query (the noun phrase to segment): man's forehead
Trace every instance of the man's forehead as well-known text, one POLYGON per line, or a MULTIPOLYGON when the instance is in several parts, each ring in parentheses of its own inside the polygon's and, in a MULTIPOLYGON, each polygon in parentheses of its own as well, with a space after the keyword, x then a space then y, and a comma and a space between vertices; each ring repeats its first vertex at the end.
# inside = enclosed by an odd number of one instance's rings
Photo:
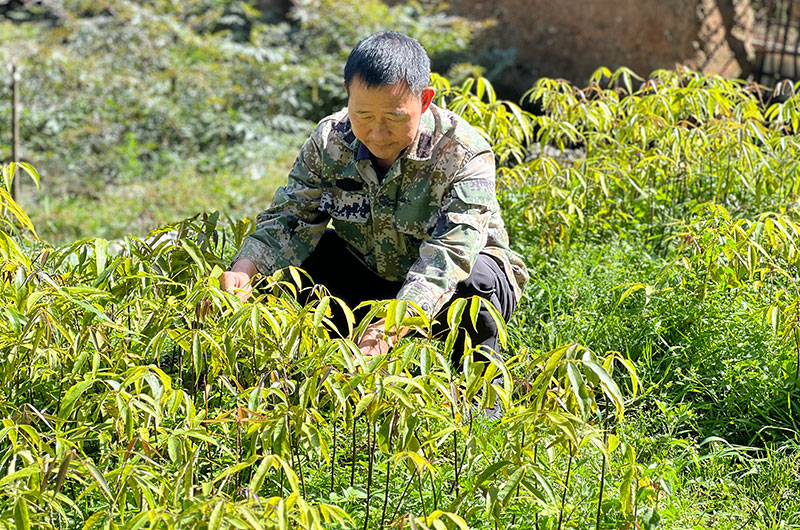
POLYGON ((406 81, 402 80, 392 84, 380 85, 368 85, 359 77, 354 77, 347 89, 352 97, 353 91, 359 95, 363 95, 367 97, 371 95, 375 95, 392 96, 405 99, 413 96, 413 95, 406 81))

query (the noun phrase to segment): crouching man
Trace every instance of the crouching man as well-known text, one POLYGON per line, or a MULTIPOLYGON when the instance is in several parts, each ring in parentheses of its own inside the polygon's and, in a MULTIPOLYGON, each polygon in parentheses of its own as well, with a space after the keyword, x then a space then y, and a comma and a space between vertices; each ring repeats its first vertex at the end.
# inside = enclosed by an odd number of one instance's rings
MULTIPOLYGON (((520 258, 510 250, 495 192, 495 168, 492 150, 479 133, 456 114, 433 105, 434 89, 430 87, 430 59, 418 41, 397 32, 385 32, 365 38, 351 51, 344 70, 344 87, 348 96, 347 108, 320 121, 302 148, 285 185, 276 192, 271 206, 257 217, 257 230, 244 241, 230 270, 221 275, 221 286, 245 299, 254 274, 269 274, 288 266, 300 266, 318 283, 352 307, 365 300, 398 299, 414 302, 432 318, 445 311, 451 299, 476 295, 491 301, 505 320, 509 320, 529 276, 520 258)), ((462 325, 470 335, 473 346, 482 345, 497 352, 498 329, 488 310, 482 307, 475 328, 467 314, 462 325)), ((357 344, 365 355, 385 354, 389 348, 382 321, 370 325, 357 344)), ((463 340, 453 354, 457 363, 463 349, 463 340)))

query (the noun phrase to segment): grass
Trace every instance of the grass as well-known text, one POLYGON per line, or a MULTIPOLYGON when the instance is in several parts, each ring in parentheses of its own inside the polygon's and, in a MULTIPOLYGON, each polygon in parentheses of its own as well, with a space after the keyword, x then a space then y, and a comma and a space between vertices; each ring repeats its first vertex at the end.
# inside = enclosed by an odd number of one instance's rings
MULTIPOLYGON (((455 407, 491 390, 475 373, 459 375, 435 356, 438 346, 410 341, 391 358, 355 366, 351 354, 324 336, 321 305, 299 308, 282 283, 263 290, 259 303, 243 306, 217 288, 215 278, 232 252, 233 235, 218 246, 208 234, 242 234, 244 224, 220 226, 204 217, 176 225, 183 237, 153 245, 124 239, 117 255, 92 238, 29 260, 1 238, 0 315, 0 368, 9 382, 0 392, 4 428, 0 429, 1 521, 25 527, 26 509, 36 524, 88 525, 107 516, 134 527, 148 494, 151 515, 164 512, 187 526, 211 526, 253 513, 280 528, 274 517, 282 505, 299 526, 325 500, 348 511, 358 529, 378 524, 387 492, 389 512, 403 495, 396 526, 420 525, 436 508, 454 511, 473 528, 800 529, 800 483, 797 414, 796 284, 798 213, 783 206, 798 202, 792 181, 796 174, 798 99, 764 110, 737 83, 687 72, 653 72, 653 86, 630 98, 612 90, 587 95, 557 80, 541 80, 530 93, 547 114, 535 117, 498 98, 486 80, 470 80, 459 88, 435 77, 441 95, 490 135, 502 168, 500 199, 513 243, 529 265, 532 280, 510 326, 507 353, 514 388, 500 391, 511 403, 503 422, 488 424, 455 417, 455 407), (551 143, 582 147, 586 155, 575 159, 528 158, 532 142, 545 136, 551 143), (625 416, 613 414, 624 401, 625 416)), ((303 134, 288 134, 228 148, 255 132, 246 126, 223 142, 200 123, 206 137, 189 160, 148 156, 162 135, 112 137, 113 150, 75 143, 115 167, 113 185, 69 199, 56 198, 45 171, 41 199, 25 187, 23 202, 44 238, 61 245, 96 236, 114 240, 213 209, 232 219, 257 214, 287 173, 303 134)), ((225 118, 198 100, 208 119, 225 118)))
MULTIPOLYGON (((533 355, 578 342, 597 352, 617 350, 636 364, 642 391, 628 403, 625 419, 611 432, 635 451, 639 517, 644 528, 800 529, 798 494, 800 487, 793 373, 796 366, 792 346, 775 337, 764 317, 753 318, 755 308, 741 292, 751 287, 714 289, 699 297, 691 282, 696 280, 633 239, 598 241, 588 238, 580 244, 556 246, 552 251, 532 249, 526 256, 533 275, 526 294, 511 324, 509 354, 528 351, 533 355), (630 285, 651 285, 624 296, 630 285), (646 515, 656 506, 657 516, 646 515)), ((74 202, 52 211, 54 227, 83 224, 77 213, 85 210, 108 238, 131 227, 111 225, 112 219, 143 211, 142 195, 149 194, 152 209, 192 213, 217 200, 223 210, 233 205, 257 207, 255 197, 265 183, 239 175, 168 177, 156 191, 131 184, 123 201, 120 194, 108 193, 101 209, 74 202), (193 193, 199 186, 204 190, 218 190, 214 197, 193 193)), ((566 491, 562 513, 559 502, 546 507, 522 498, 506 507, 507 528, 558 528, 595 527, 600 466, 599 453, 585 449, 571 461, 563 449, 546 450, 537 455, 557 498, 566 491)), ((330 489, 330 467, 305 464, 308 496, 341 506, 358 521, 365 515, 364 483, 350 487, 351 460, 340 451, 334 489, 330 489)), ((438 473, 424 482, 422 498, 412 483, 401 511, 420 515, 452 502, 453 469, 447 458, 433 458, 438 473)), ((520 443, 507 434, 504 426, 477 425, 473 438, 475 446, 466 453, 470 468, 463 470, 462 481, 504 455, 501 448, 520 443)), ((608 468, 599 528, 620 528, 626 525, 620 498, 627 466, 619 448, 608 468)), ((382 510, 386 457, 380 456, 374 461, 375 475, 370 507, 373 520, 382 510)), ((390 483, 389 509, 413 476, 395 463, 390 483)), ((358 455, 356 477, 367 474, 369 448, 362 422, 357 439, 358 455)), ((464 515, 473 528, 493 528, 482 509, 464 515)), ((97 440, 87 432, 80 446, 90 455, 111 440, 97 440)), ((340 448, 348 446, 349 434, 339 431, 340 448)), ((291 158, 287 157, 273 169, 285 171, 291 158)), ((629 381, 619 373, 628 395, 633 392, 629 381)), ((40 213, 39 226, 45 226, 47 217, 40 213)), ((213 459, 203 466, 214 470, 213 459)))
POLYGON ((263 156, 236 170, 228 169, 217 171, 192 167, 184 168, 159 178, 143 175, 139 178, 129 177, 126 182, 106 187, 98 195, 66 197, 48 193, 46 181, 40 194, 31 185, 23 186, 20 203, 29 213, 41 237, 55 245, 64 245, 80 239, 99 237, 111 240, 121 239, 128 235, 143 236, 158 227, 174 223, 202 212, 218 211, 232 219, 253 218, 268 205, 277 187, 283 184, 303 139, 301 134, 277 136, 277 145, 266 151, 263 156))
MULTIPOLYGON (((702 300, 683 284, 680 272, 663 275, 667 261, 650 255, 644 245, 637 247, 625 241, 559 247, 553 252, 532 257, 532 278, 527 297, 511 325, 515 347, 551 348, 575 341, 598 351, 619 350, 635 362, 644 391, 629 405, 627 417, 616 433, 636 447, 638 459, 652 476, 663 482, 659 511, 663 528, 692 529, 800 528, 800 454, 797 443, 797 399, 793 378, 795 361, 791 346, 776 338, 764 318, 753 318, 755 310, 739 294, 724 290, 715 291, 702 300), (619 302, 627 284, 640 283, 658 286, 647 297, 642 290, 619 302)), ((595 462, 576 469, 576 475, 592 482, 595 462)))

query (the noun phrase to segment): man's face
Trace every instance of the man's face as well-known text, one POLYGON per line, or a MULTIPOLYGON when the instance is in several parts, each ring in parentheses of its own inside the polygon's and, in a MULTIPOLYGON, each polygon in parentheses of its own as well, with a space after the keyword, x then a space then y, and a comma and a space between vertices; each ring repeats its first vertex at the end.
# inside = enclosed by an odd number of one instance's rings
POLYGON ((430 106, 434 93, 433 89, 428 87, 418 96, 413 95, 404 81, 391 85, 376 87, 367 87, 356 77, 347 88, 349 97, 348 102, 348 109, 353 132, 357 139, 364 144, 383 169, 388 169, 400 155, 415 139, 418 129, 421 115, 430 106))

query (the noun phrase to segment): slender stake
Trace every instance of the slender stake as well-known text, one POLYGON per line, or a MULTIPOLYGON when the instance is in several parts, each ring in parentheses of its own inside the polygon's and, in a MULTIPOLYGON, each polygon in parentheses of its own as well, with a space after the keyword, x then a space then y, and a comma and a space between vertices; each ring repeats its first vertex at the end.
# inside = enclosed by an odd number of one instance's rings
POLYGON ((727 196, 729 192, 731 184, 731 150, 728 150, 726 173, 725 185, 724 196, 727 196))
MULTIPOLYGON (((203 373, 201 370, 200 373, 194 374, 197 381, 197 386, 202 385, 203 391, 203 405, 205 410, 208 411, 209 409, 209 400, 210 388, 205 377, 203 377, 203 373)), ((205 365, 205 356, 203 353, 203 360, 205 365)))
MULTIPOLYGON (((288 444, 289 445, 290 457, 293 463, 298 469, 304 498, 307 497, 304 475, 302 464, 300 459, 300 455, 297 455, 296 461, 296 465, 294 464, 295 460, 295 453, 292 441, 292 432, 289 417, 288 407, 285 414, 285 422, 288 444)), ((290 395, 287 384, 288 376, 285 363, 281 367, 283 374, 282 373, 281 383, 285 397, 290 395)))
POLYGON ((60 409, 62 400, 61 398, 63 393, 64 371, 63 361, 60 364, 60 377, 58 397, 56 415, 57 417, 60 412, 60 409))
MULTIPOLYGON (((607 460, 604 452, 602 455, 602 462, 600 480, 598 500, 596 518, 596 530, 599 530, 600 526, 600 521, 602 510, 602 506, 604 491, 604 487, 606 472, 607 460)), ((609 408, 608 398, 605 398, 605 415, 603 420, 604 424, 603 442, 606 447, 608 440, 608 406, 609 408)))
MULTIPOLYGON (((525 441, 525 431, 524 426, 523 424, 522 432, 522 436, 520 450, 520 454, 524 453, 525 441)), ((520 490, 520 486, 522 485, 518 485, 516 489, 516 492, 515 497, 519 498, 520 490)), ((512 526, 515 524, 516 520, 516 513, 512 518, 512 526)))
POLYGON ((409 488, 413 483, 415 475, 417 475, 417 469, 415 468, 414 472, 411 477, 403 491, 398 502, 393 511, 392 515, 389 520, 391 521, 395 520, 395 518, 400 507, 409 488))
POLYGON ((605 455, 603 455, 602 460, 601 474, 600 481, 600 488, 597 507, 596 518, 596 530, 599 530, 600 526, 600 522, 602 510, 603 494, 605 477, 606 473, 606 467, 607 463, 605 455))
POLYGON ((257 375, 256 375, 258 371, 257 367, 256 352, 255 340, 258 340, 255 337, 253 346, 251 350, 252 354, 252 359, 253 381, 255 382, 257 379, 257 375))
MULTIPOLYGON (((475 414, 470 413, 469 418, 469 426, 460 460, 459 461, 459 465, 457 469, 457 473, 460 473, 461 469, 466 459, 466 454, 468 447, 468 442, 473 432, 473 421, 475 414)), ((452 488, 450 491, 453 492, 452 488)))
POLYGON ((367 486, 366 509, 364 524, 364 530, 367 530, 369 521, 370 510, 371 492, 373 473, 374 455, 376 447, 376 442, 377 434, 375 425, 373 423, 373 427, 371 430, 368 424, 367 435, 367 446, 370 447, 370 435, 372 435, 371 449, 370 449, 368 457, 368 469, 367 486))
POLYGON ((385 523, 386 510, 388 505, 388 498, 389 486, 391 474, 391 459, 387 458, 387 467, 385 481, 385 489, 384 500, 381 517, 381 522, 379 528, 383 528, 385 523))
POLYGON ((438 496, 437 491, 434 480, 433 473, 429 468, 429 476, 433 493, 434 501, 434 510, 435 512, 438 508, 438 496))
MULTIPOLYGON (((783 74, 783 70, 784 60, 786 55, 787 49, 788 35, 790 27, 790 23, 788 22, 783 26, 783 41, 781 46, 780 61, 778 68, 778 74, 782 76, 783 74)), ((794 2, 790 1, 789 0, 786 12, 786 20, 788 21, 792 21, 792 9, 794 2)), ((793 68, 797 68, 794 65, 793 68)))
POLYGON ((384 499, 381 518, 381 522, 378 528, 383 528, 385 523, 385 519, 388 502, 389 485, 391 473, 391 458, 388 456, 392 454, 392 444, 394 428, 394 424, 396 419, 396 409, 393 409, 392 416, 388 432, 387 463, 385 482, 384 499))
POLYGON ((330 491, 334 492, 336 460, 337 442, 337 411, 334 407, 333 428, 333 451, 331 463, 331 484, 330 491))
MULTIPOLYGON (((18 103, 18 83, 19 75, 17 71, 16 65, 12 64, 11 68, 12 88, 12 160, 15 164, 19 164, 19 126, 18 103)), ((19 178, 14 178, 11 190, 11 198, 16 201, 19 200, 19 178)))
MULTIPOLYGON (((179 365, 179 378, 182 384, 184 383, 184 379, 183 375, 184 371, 184 364, 182 356, 178 361, 179 365)), ((128 309, 128 328, 130 331, 131 327, 130 307, 128 309)), ((173 359, 175 359, 178 354, 177 345, 173 347, 173 359)), ((126 349, 127 351, 127 346, 126 349)))
POLYGON ((292 442, 292 434, 290 428, 290 424, 288 414, 288 410, 285 417, 288 445, 289 445, 290 457, 293 463, 297 462, 293 465, 298 469, 304 498, 307 497, 303 469, 299 454, 295 456, 294 446, 292 442))
POLYGON ((568 462, 568 466, 564 488, 562 495, 561 505, 560 510, 557 530, 561 530, 566 498, 569 486, 572 465, 573 461, 573 457, 571 445, 571 442, 569 442, 569 449, 570 453, 568 462))
MULTIPOLYGON (((459 471, 458 448, 458 443, 457 428, 453 432, 453 458, 454 480, 450 491, 455 491, 457 497, 459 494, 459 471)), ((452 416, 454 427, 457 427, 456 423, 456 397, 454 384, 451 377, 450 384, 450 388, 453 401, 453 405, 451 409, 452 416)))
MULTIPOLYGON (((237 465, 240 461, 241 455, 241 422, 240 409, 237 403, 236 420, 236 461, 237 465)), ((241 475, 237 474, 237 478, 241 475)))
POLYGON ((454 474, 454 484, 453 484, 456 496, 460 495, 459 494, 459 471, 458 448, 458 441, 457 432, 455 429, 453 432, 453 465, 455 473, 454 474))
POLYGON ((800 329, 798 329, 798 316, 800 316, 800 312, 796 312, 796 322, 794 327, 794 331, 796 350, 797 359, 796 360, 796 370, 795 377, 793 385, 793 389, 796 390, 797 388, 798 378, 800 378, 800 329))
POLYGON ((427 523, 427 511, 423 495, 423 490, 422 485, 421 474, 417 472, 418 486, 419 491, 421 506, 422 504, 423 514, 426 521, 427 523))
MULTIPOLYGON (((533 461, 535 465, 538 461, 538 449, 539 445, 537 442, 534 447, 534 452, 533 461)), ((535 515, 535 526, 536 530, 540 530, 539 521, 539 516, 538 511, 535 515)))
POLYGON ((357 419, 354 415, 353 419, 352 434, 352 451, 351 466, 350 487, 352 488, 354 484, 355 473, 356 459, 356 435, 357 419))

